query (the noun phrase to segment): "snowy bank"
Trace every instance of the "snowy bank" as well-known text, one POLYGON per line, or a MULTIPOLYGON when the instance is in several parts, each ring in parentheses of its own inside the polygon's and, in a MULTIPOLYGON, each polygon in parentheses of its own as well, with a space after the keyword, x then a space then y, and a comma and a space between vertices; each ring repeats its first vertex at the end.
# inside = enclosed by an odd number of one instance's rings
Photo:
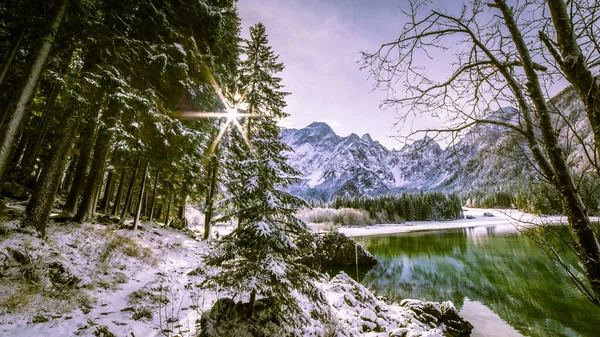
MULTIPOLYGON (((348 236, 355 237, 360 236, 383 235, 422 231, 477 227, 491 227, 503 225, 513 226, 517 228, 548 224, 567 224, 567 219, 563 216, 540 216, 522 212, 517 210, 507 209, 490 209, 464 208, 465 219, 447 221, 423 221, 407 222, 403 224, 378 224, 369 226, 351 227, 341 227, 337 229, 348 236), (484 216, 484 212, 492 215, 494 216, 484 216), (473 219, 466 219, 470 216, 473 219)), ((598 221, 597 216, 591 220, 598 221)))
MULTIPOLYGON (((202 315, 210 311, 216 301, 231 294, 216 293, 199 288, 202 278, 198 270, 204 268, 202 257, 209 249, 206 242, 196 240, 198 235, 190 230, 178 231, 155 224, 143 223, 137 232, 100 224, 49 224, 47 240, 40 240, 32 229, 19 229, 16 218, 23 209, 11 208, 12 212, 0 226, 0 252, 5 255, 0 275, 0 335, 29 337, 38 336, 196 336, 202 315)), ((453 322, 457 322, 458 330, 470 327, 456 315, 456 310, 451 303, 430 303, 408 300, 392 305, 380 301, 367 289, 344 274, 319 284, 329 307, 329 320, 312 320, 303 336, 324 336, 327 331, 336 336, 458 336, 450 334, 453 322)), ((305 301, 302 308, 310 317, 311 305, 305 301)))

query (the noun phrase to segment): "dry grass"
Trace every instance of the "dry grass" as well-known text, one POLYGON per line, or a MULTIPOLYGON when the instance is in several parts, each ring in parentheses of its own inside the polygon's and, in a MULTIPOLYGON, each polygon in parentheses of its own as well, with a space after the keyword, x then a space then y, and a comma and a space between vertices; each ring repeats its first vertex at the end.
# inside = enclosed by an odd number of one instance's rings
POLYGON ((151 249, 143 246, 138 242, 131 238, 119 235, 119 234, 107 228, 101 235, 105 238, 105 242, 101 251, 98 259, 100 263, 105 264, 113 262, 124 255, 125 256, 137 258, 151 265, 156 265, 157 261, 154 256, 151 249))
POLYGON ((46 312, 51 312, 59 314, 68 313, 79 307, 90 308, 94 306, 96 300, 89 291, 82 289, 72 289, 59 292, 51 291, 39 284, 21 284, 16 287, 12 286, 5 291, 0 291, 0 314, 11 313, 23 313, 31 311, 32 308, 42 308, 46 312))

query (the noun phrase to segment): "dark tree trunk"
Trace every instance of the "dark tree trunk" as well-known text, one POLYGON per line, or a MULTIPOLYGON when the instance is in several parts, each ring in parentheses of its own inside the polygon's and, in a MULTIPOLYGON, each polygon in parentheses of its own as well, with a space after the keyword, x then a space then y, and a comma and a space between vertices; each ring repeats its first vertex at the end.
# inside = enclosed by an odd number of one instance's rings
POLYGON ((25 35, 25 29, 23 29, 21 33, 17 39, 13 44, 13 47, 8 55, 4 64, 4 66, 1 73, 0 74, 0 85, 2 84, 11 66, 20 47, 22 42, 25 35))
POLYGON ((153 193, 152 193, 150 210, 149 215, 149 222, 152 223, 154 213, 156 196, 157 189, 159 176, 159 170, 157 170, 154 182, 153 193))
POLYGON ((123 225, 125 222, 128 216, 133 197, 134 188, 135 186, 135 182, 139 167, 140 163, 140 155, 138 155, 138 159, 136 160, 136 164, 133 172, 131 176, 130 182, 127 193, 126 197, 125 204, 121 213, 120 222, 119 220, 119 225, 123 225))
MULTIPOLYGON (((42 112, 42 117, 40 122, 40 126, 34 136, 25 153, 22 166, 25 173, 30 175, 34 170, 34 166, 37 162, 36 160, 43 145, 46 140, 46 137, 53 121, 52 118, 54 116, 52 112, 58 110, 58 105, 57 98, 62 86, 62 83, 55 83, 52 87, 50 94, 44 105, 42 112)), ((61 69, 61 75, 67 73, 71 60, 70 58, 64 62, 61 69)))
POLYGON ((122 200, 122 197, 124 186, 126 174, 126 167, 125 165, 126 159, 123 165, 124 165, 121 172, 120 179, 118 187, 114 205, 113 206, 112 215, 115 216, 117 215, 120 209, 120 205, 122 200))
POLYGON ((74 112, 61 124, 61 128, 58 133, 59 137, 53 152, 44 166, 26 209, 23 225, 29 226, 30 225, 36 228, 41 237, 45 237, 46 231, 46 225, 60 184, 60 180, 67 164, 68 153, 72 146, 74 136, 83 116, 82 112, 74 112))
POLYGON ((210 186, 206 197, 205 208, 204 236, 204 239, 206 240, 210 239, 211 225, 213 215, 214 203, 214 199, 216 192, 216 188, 218 168, 218 163, 216 157, 212 156, 210 160, 208 173, 209 175, 209 182, 210 186))
POLYGON ((143 218, 145 218, 147 214, 148 203, 149 195, 147 186, 145 186, 143 192, 144 192, 142 198, 141 214, 139 215, 143 218))
POLYGON ((104 180, 105 171, 106 167, 106 163, 102 169, 101 177, 99 186, 96 193, 92 207, 91 207, 93 211, 93 216, 95 216, 95 213, 97 209, 97 205, 100 198, 101 193, 104 180))
MULTIPOLYGON (((65 171, 61 181, 60 188, 60 192, 67 190, 71 186, 74 176, 77 160, 78 162, 78 153, 77 149, 73 148, 69 157, 69 163, 66 171, 65 171)), ((47 157, 41 164, 43 168, 45 161, 49 160, 47 157)))
MULTIPOLYGON (((502 12, 505 22, 519 53, 528 82, 527 89, 535 108, 539 120, 539 124, 545 149, 554 171, 546 175, 559 193, 563 210, 568 220, 570 229, 575 241, 574 248, 584 268, 596 301, 600 298, 600 244, 594 228, 591 223, 585 206, 578 192, 553 125, 551 114, 537 75, 532 63, 527 44, 520 32, 514 18, 512 9, 503 0, 495 0, 495 4, 502 12)), ((573 29, 562 25, 571 21, 568 16, 564 1, 552 0, 548 2, 557 31, 573 29)), ((564 39, 559 46, 560 48, 581 55, 581 51, 573 46, 567 46, 577 41, 570 40, 573 31, 558 32, 559 40, 564 39), (561 33, 571 36, 560 37, 561 33)), ((586 76, 585 69, 581 69, 580 76, 586 76)), ((584 62, 583 60, 573 60, 573 64, 584 62)), ((590 121, 592 126, 596 125, 594 121, 590 121)))
POLYGON ((102 182, 104 170, 110 149, 111 140, 114 131, 112 129, 116 123, 116 119, 118 115, 119 107, 116 100, 111 100, 103 118, 103 127, 99 130, 91 166, 87 181, 80 206, 74 220, 81 223, 94 218, 96 197, 99 189, 102 182))
POLYGON ((250 295, 248 310, 248 312, 247 313, 249 318, 252 318, 254 313, 255 307, 256 291, 257 290, 253 289, 250 295))
POLYGON ((160 202, 157 207, 157 214, 156 218, 159 219, 162 217, 163 213, 163 202, 160 202))
MULTIPOLYGON (((67 11, 69 0, 62 0, 51 22, 50 28, 47 35, 43 38, 38 50, 33 54, 28 66, 27 75, 27 79, 20 91, 19 96, 7 119, 3 134, 0 137, 0 187, 4 178, 14 152, 14 146, 17 139, 27 118, 28 107, 35 93, 55 41, 55 37, 59 31, 67 11)), ((43 216, 39 219, 30 219, 36 224, 43 216)))
POLYGON ((104 193, 104 195, 102 201, 101 206, 100 206, 103 211, 104 214, 107 214, 110 201, 111 198, 114 191, 114 171, 110 170, 108 174, 106 186, 104 193))
POLYGON ((178 213, 178 219, 183 220, 185 219, 185 202, 184 204, 179 206, 178 213))
POLYGON ((82 134, 80 150, 73 178, 73 181, 70 188, 62 214, 63 217, 71 218, 76 214, 78 201, 85 185, 86 175, 90 162, 94 145, 97 122, 96 116, 93 116, 91 120, 87 124, 82 134))
POLYGON ((20 138, 14 151, 13 156, 11 160, 11 164, 9 168, 9 172, 12 170, 17 170, 20 163, 21 159, 30 140, 33 132, 32 128, 25 128, 25 129, 20 138))
POLYGON ((173 194, 169 193, 169 198, 168 205, 166 211, 164 224, 166 225, 164 226, 168 226, 169 222, 171 206, 172 202, 172 195, 173 194))
POLYGON ((140 217, 145 190, 146 183, 149 167, 149 161, 146 161, 145 169, 144 172, 141 183, 139 196, 137 206, 136 214, 134 222, 133 230, 137 230, 138 224, 140 217))

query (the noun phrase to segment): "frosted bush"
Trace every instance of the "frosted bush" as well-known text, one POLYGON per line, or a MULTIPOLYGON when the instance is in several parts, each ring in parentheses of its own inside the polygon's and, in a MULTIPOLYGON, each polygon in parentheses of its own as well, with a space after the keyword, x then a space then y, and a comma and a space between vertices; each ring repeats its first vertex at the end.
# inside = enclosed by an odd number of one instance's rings
POLYGON ((315 208, 311 209, 306 209, 302 210, 298 213, 298 217, 308 223, 332 223, 336 225, 349 226, 358 226, 373 225, 375 222, 370 216, 368 212, 366 211, 349 208, 336 209, 328 208, 315 208))

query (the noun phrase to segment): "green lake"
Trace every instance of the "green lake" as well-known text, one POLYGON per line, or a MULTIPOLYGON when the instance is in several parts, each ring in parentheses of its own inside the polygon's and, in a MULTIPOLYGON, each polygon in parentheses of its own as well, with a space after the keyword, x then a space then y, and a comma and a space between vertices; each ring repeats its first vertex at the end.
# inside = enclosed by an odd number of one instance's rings
MULTIPOLYGON (((600 310, 582 297, 560 267, 554 264, 528 236, 519 232, 511 225, 500 225, 492 227, 480 227, 355 238, 379 260, 379 265, 368 271, 347 270, 347 272, 376 293, 393 299, 412 298, 434 301, 452 301, 466 318, 474 324, 475 328, 472 336, 544 336, 600 336, 600 310)), ((577 261, 573 255, 563 257, 567 263, 577 266, 577 261)), ((567 235, 566 228, 553 228, 567 235)))

